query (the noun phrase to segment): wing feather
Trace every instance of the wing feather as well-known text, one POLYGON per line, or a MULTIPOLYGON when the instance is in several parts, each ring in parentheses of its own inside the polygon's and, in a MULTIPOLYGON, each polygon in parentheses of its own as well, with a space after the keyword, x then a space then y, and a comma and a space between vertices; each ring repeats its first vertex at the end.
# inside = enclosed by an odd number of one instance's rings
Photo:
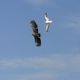
POLYGON ((41 46, 41 40, 40 35, 42 34, 38 33, 38 27, 37 23, 33 20, 31 21, 32 27, 32 34, 35 40, 36 46, 41 46))

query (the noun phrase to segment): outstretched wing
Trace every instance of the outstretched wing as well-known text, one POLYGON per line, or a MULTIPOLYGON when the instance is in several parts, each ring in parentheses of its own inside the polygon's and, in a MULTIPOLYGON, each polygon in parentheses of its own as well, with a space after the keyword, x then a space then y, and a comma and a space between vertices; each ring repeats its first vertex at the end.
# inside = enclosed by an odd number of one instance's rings
POLYGON ((49 21, 49 19, 47 13, 45 13, 44 17, 45 21, 49 21))
POLYGON ((32 27, 32 34, 35 40, 36 46, 40 46, 41 44, 40 32, 39 34, 38 31, 38 27, 37 23, 33 20, 31 21, 32 27))
POLYGON ((48 23, 46 23, 46 27, 45 30, 47 33, 50 26, 50 24, 48 23))
POLYGON ((41 41, 40 34, 36 34, 38 35, 33 35, 34 37, 34 41, 35 39, 36 46, 41 46, 41 41))
POLYGON ((40 37, 36 37, 36 42, 37 40, 36 46, 41 46, 41 41, 40 37))

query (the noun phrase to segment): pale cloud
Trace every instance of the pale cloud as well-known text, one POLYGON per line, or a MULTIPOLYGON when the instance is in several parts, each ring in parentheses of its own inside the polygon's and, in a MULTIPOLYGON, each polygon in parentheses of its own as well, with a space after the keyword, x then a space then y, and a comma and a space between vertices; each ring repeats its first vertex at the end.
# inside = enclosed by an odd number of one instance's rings
POLYGON ((34 69, 39 68, 43 69, 41 68, 43 68, 55 70, 55 69, 58 70, 68 70, 66 69, 71 70, 79 70, 80 72, 80 55, 78 54, 76 55, 54 55, 43 57, 30 57, 22 59, 23 58, 15 59, 0 59, 0 69, 4 68, 8 69, 6 68, 19 68, 17 67, 24 68, 28 68, 26 69, 31 68, 36 68, 34 69))
POLYGON ((5 77, 1 78, 1 75, 0 78, 2 80, 7 80, 5 79, 10 80, 53 80, 54 78, 53 74, 48 72, 43 72, 39 73, 33 73, 23 74, 11 75, 8 76, 8 75, 5 77))
POLYGON ((17 80, 53 80, 53 74, 47 73, 36 73, 32 74, 22 75, 17 76, 16 79, 17 80))
POLYGON ((64 27, 67 26, 65 27, 73 30, 73 31, 80 32, 80 16, 69 16, 68 15, 67 20, 66 19, 63 25, 64 27))
POLYGON ((13 69, 12 70, 20 68, 18 69, 24 69, 26 70, 26 74, 21 73, 23 74, 14 75, 12 76, 16 79, 14 80, 56 80, 56 79, 58 76, 58 74, 61 75, 58 73, 63 72, 63 73, 70 72, 80 72, 80 54, 78 53, 77 55, 77 53, 72 55, 66 54, 61 54, 53 55, 49 55, 42 57, 36 56, 36 57, 20 58, 16 59, 18 58, 14 59, 0 59, 0 69, 9 69, 7 70, 11 69, 9 70, 13 69), (35 71, 30 71, 28 74, 27 72, 28 68, 30 70, 34 69, 36 71, 34 72, 35 71))
POLYGON ((24 1, 32 5, 39 5, 37 6, 41 5, 46 4, 51 0, 26 0, 24 1))
POLYGON ((72 17, 70 25, 71 27, 80 29, 80 17, 72 17))

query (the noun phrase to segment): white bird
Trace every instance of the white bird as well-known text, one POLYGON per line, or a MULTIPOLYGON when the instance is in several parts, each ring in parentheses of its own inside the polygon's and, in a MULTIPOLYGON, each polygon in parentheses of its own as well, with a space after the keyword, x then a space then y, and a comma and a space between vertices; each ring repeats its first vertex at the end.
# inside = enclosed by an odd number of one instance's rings
POLYGON ((49 19, 47 15, 47 13, 45 13, 44 17, 46 26, 45 30, 47 33, 50 26, 51 23, 52 25, 52 20, 49 19))

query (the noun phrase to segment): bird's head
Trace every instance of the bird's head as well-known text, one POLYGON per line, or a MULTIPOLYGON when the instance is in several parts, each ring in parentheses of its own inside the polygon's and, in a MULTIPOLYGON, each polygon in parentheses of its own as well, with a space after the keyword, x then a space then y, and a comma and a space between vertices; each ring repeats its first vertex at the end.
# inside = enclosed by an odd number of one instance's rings
POLYGON ((34 24, 35 22, 35 20, 30 21, 31 24, 34 24))
POLYGON ((33 25, 31 26, 37 28, 37 24, 36 24, 35 20, 31 20, 33 21, 29 22, 33 25))

